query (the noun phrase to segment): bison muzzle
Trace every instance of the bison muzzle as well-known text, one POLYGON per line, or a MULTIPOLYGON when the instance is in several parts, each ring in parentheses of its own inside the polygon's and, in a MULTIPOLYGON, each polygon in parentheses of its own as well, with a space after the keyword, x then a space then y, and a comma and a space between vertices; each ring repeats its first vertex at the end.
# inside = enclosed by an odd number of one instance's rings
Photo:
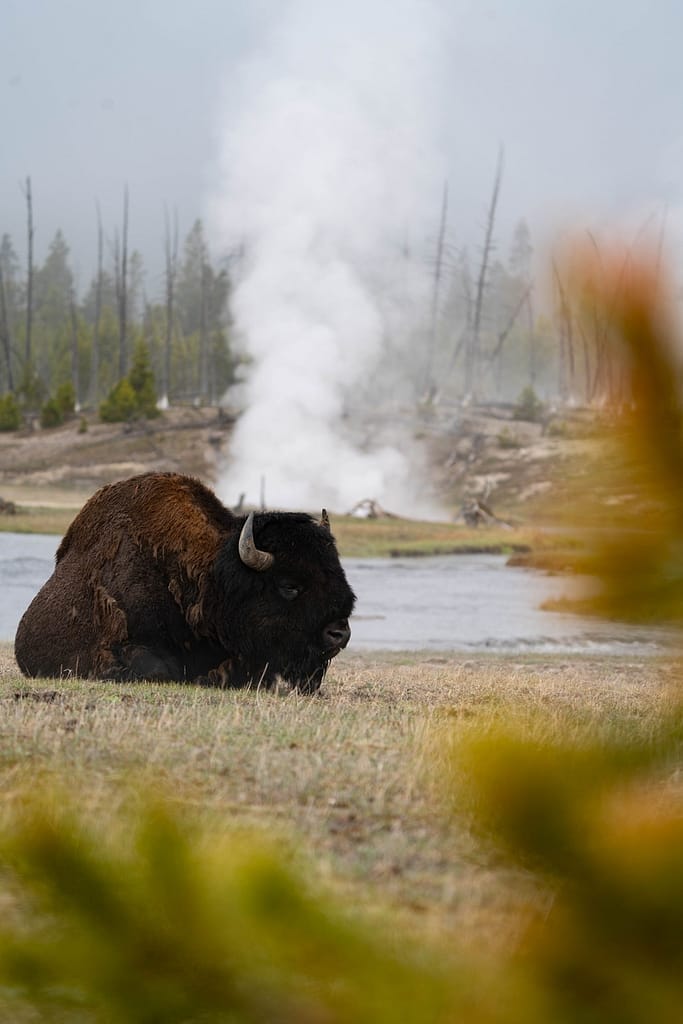
POLYGON ((149 473, 103 487, 86 504, 70 526, 57 551, 55 570, 22 617, 16 634, 15 653, 22 672, 29 676, 60 676, 66 674, 114 680, 154 679, 233 687, 272 683, 279 677, 306 693, 318 690, 331 659, 349 642, 349 619, 355 600, 338 557, 326 512, 319 523, 304 513, 273 512, 235 516, 197 479, 170 473, 149 473))

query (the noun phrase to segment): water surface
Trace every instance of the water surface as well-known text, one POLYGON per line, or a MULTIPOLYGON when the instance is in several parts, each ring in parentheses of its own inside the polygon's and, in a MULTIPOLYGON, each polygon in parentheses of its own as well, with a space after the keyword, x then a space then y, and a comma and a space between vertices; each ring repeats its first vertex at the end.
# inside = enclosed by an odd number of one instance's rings
MULTIPOLYGON (((359 601, 352 622, 352 645, 354 649, 521 652, 658 653, 672 637, 665 629, 624 626, 563 613, 545 612, 538 607, 545 599, 574 594, 581 581, 519 568, 506 567, 504 555, 454 555, 414 559, 348 559, 343 563, 359 601)), ((0 533, 0 640, 12 640, 23 611, 51 573, 60 537, 0 533)))

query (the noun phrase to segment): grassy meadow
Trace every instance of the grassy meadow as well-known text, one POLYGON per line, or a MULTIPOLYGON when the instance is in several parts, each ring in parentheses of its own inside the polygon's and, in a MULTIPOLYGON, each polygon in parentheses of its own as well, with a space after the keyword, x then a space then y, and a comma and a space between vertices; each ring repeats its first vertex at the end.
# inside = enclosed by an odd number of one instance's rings
POLYGON ((485 730, 502 718, 524 724, 540 711, 551 712, 547 728, 558 736, 618 717, 655 722, 675 664, 668 660, 572 657, 480 657, 383 654, 339 656, 317 697, 259 691, 218 691, 180 685, 103 683, 77 680, 27 680, 18 673, 9 644, 4 646, 1 661, 2 742, 0 760, 4 814, 17 793, 22 800, 26 787, 60 787, 97 822, 136 794, 156 790, 192 817, 212 827, 255 830, 280 843, 283 853, 356 907, 388 909, 421 933, 486 945, 513 945, 518 933, 519 876, 485 857, 463 827, 455 826, 445 808, 439 735, 447 728, 450 737, 476 726, 485 730))
POLYGON ((0 907, 0 1021, 147 1024, 158 1021, 404 1022, 468 1021, 477 1024, 584 1020, 594 987, 609 994, 603 1020, 674 1020, 681 993, 676 961, 683 902, 669 896, 681 867, 681 827, 679 664, 673 658, 479 657, 388 654, 340 655, 317 697, 255 690, 219 691, 188 686, 24 679, 7 644, 0 651, 0 907), (660 921, 664 897, 667 909, 654 967, 649 964, 653 924, 660 921), (576 991, 556 978, 573 962, 576 991), (663 1015, 649 1016, 653 999, 663 1004, 663 1015))

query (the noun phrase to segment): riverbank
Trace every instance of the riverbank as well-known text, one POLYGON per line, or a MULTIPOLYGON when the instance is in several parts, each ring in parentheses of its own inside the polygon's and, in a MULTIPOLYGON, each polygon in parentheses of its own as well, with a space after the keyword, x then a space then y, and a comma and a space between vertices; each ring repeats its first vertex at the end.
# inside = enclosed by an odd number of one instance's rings
MULTIPOLYGON (((512 528, 494 527, 473 528, 454 523, 430 522, 393 518, 367 519, 331 514, 332 528, 342 557, 414 557, 445 554, 520 554, 568 548, 573 542, 569 534, 522 526, 512 528)), ((90 494, 46 486, 39 490, 18 485, 4 485, 2 497, 15 505, 13 514, 0 514, 0 532, 8 532, 63 535, 90 494)))
MULTIPOLYGON (((332 509, 333 527, 341 552, 346 557, 378 557, 480 552, 534 557, 544 552, 562 552, 560 562, 570 563, 567 554, 583 547, 575 537, 577 516, 582 530, 587 524, 585 506, 575 500, 581 490, 591 495, 590 523, 614 518, 621 506, 619 477, 595 469, 606 461, 604 441, 590 437, 590 423, 577 415, 552 434, 541 425, 513 421, 511 408, 458 409, 436 409, 429 420, 414 419, 413 429, 430 464, 435 498, 444 509, 444 521, 437 523, 388 518, 373 520, 343 515, 344 509, 332 509), (473 529, 461 524, 460 509, 484 498, 499 518, 473 529)), ((0 531, 63 534, 83 503, 103 484, 149 470, 183 472, 214 484, 229 455, 234 420, 221 410, 174 406, 157 419, 129 424, 105 424, 89 413, 54 429, 27 428, 21 431, 0 434, 0 499, 15 506, 15 515, 0 514, 0 531)), ((376 495, 358 495, 359 501, 376 495)))

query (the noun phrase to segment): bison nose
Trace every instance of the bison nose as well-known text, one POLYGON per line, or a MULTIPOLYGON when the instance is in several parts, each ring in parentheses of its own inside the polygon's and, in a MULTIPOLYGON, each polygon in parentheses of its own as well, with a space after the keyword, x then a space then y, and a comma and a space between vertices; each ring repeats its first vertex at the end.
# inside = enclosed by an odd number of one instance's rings
POLYGON ((340 620, 327 625, 323 632, 323 637, 326 647, 330 649, 340 650, 348 644, 351 633, 348 620, 340 620))

